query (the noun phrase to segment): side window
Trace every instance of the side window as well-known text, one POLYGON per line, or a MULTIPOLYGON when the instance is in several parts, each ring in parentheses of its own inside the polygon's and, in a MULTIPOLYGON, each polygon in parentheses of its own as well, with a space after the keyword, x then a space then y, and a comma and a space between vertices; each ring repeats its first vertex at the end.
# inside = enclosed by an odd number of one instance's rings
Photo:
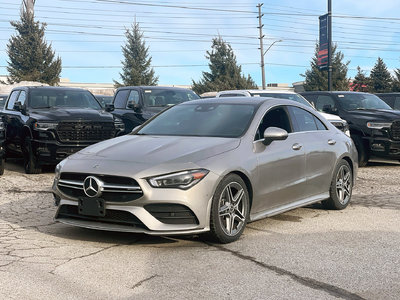
POLYGON ((9 99, 7 106, 8 111, 9 110, 13 110, 14 105, 18 97, 18 95, 20 91, 13 91, 10 96, 9 99))
POLYGON ((126 101, 128 96, 129 90, 121 90, 116 94, 114 102, 114 106, 115 108, 124 109, 126 104, 126 101))
POLYGON ((258 140, 263 138, 264 131, 269 127, 276 127, 281 128, 285 130, 289 133, 293 132, 292 131, 292 128, 290 122, 289 117, 284 107, 278 107, 272 109, 265 114, 258 128, 255 136, 255 140, 258 140))
POLYGON ((25 104, 26 98, 26 93, 25 91, 21 91, 17 100, 18 101, 23 105, 25 104))
POLYGON ((331 96, 325 95, 319 95, 314 101, 315 107, 317 111, 323 112, 323 108, 328 105, 330 105, 331 108, 336 108, 335 103, 331 96))
POLYGON ((296 107, 290 107, 290 110, 292 114, 293 118, 296 122, 296 132, 313 131, 319 130, 318 129, 314 115, 307 111, 303 109, 296 107))
POLYGON ((228 94, 222 94, 218 96, 221 97, 244 97, 244 96, 243 94, 231 93, 232 94, 226 93, 228 94))
POLYGON ((400 110, 400 97, 396 97, 394 103, 393 108, 397 110, 400 110))
POLYGON ((139 92, 136 90, 131 90, 129 94, 128 101, 127 100, 126 108, 133 108, 134 103, 135 104, 139 104, 139 92))
POLYGON ((317 129, 320 130, 327 130, 326 126, 316 117, 314 115, 314 120, 317 126, 317 129))

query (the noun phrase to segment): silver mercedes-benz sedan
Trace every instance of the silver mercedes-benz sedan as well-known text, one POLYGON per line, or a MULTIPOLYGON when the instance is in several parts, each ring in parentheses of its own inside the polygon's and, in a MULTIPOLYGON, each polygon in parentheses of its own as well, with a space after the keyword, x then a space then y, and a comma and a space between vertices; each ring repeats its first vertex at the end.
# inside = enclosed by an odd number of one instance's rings
POLYGON ((57 209, 55 220, 67 224, 94 229, 131 232, 139 232, 156 235, 191 234, 208 232, 209 236, 218 242, 227 243, 237 240, 244 230, 246 223, 320 201, 327 209, 343 209, 349 204, 358 167, 356 149, 351 139, 333 126, 314 110, 293 101, 268 98, 243 98, 240 102, 235 98, 197 100, 173 106, 134 130, 131 134, 102 142, 86 148, 64 160, 57 166, 53 189, 57 209))

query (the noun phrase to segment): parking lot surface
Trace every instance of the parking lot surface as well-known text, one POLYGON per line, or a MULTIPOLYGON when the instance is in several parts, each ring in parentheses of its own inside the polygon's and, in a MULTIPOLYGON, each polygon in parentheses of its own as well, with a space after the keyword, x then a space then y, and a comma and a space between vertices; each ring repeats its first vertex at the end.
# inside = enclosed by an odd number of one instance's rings
POLYGON ((0 299, 41 299, 45 298, 70 299, 207 299, 212 298, 235 299, 400 299, 400 163, 372 162, 368 167, 360 169, 351 205, 343 211, 327 211, 316 205, 291 211, 280 215, 249 224, 238 242, 226 245, 213 244, 197 236, 179 237, 155 237, 139 234, 107 232, 77 228, 53 222, 55 209, 50 188, 53 176, 52 171, 37 175, 25 175, 20 163, 7 162, 5 174, 0 177, 0 299))

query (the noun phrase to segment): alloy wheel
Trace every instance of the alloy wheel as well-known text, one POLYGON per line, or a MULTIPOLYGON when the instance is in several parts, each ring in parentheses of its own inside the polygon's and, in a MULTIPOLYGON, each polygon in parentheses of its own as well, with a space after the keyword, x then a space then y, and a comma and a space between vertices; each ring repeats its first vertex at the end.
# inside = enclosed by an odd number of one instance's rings
POLYGON ((351 171, 348 166, 344 165, 342 165, 338 171, 336 178, 336 194, 339 201, 342 205, 345 205, 349 200, 351 196, 352 184, 351 171))

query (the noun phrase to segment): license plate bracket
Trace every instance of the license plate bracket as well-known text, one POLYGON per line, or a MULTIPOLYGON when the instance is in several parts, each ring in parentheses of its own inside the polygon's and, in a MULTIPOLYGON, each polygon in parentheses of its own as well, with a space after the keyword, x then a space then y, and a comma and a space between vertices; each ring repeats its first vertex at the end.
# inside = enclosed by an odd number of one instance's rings
POLYGON ((79 198, 78 209, 79 214, 83 215, 90 216, 104 217, 106 213, 105 203, 104 199, 98 198, 79 198))

